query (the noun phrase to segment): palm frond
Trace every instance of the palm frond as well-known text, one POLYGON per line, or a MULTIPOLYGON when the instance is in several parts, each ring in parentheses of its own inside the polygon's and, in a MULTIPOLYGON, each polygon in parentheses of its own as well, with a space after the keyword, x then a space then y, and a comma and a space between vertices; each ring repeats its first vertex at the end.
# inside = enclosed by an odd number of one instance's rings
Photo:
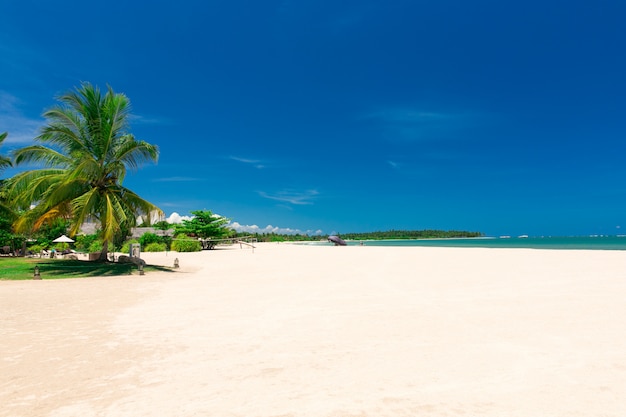
POLYGON ((55 220, 59 218, 64 218, 69 217, 71 212, 70 207, 66 204, 62 204, 46 210, 36 218, 32 226, 32 230, 38 230, 42 225, 51 223, 55 220))
POLYGON ((95 215, 99 219, 101 199, 97 189, 91 189, 83 194, 75 198, 71 202, 73 217, 71 227, 69 232, 72 234, 76 234, 80 229, 81 225, 91 216, 95 215))
POLYGON ((108 241, 112 241, 117 231, 120 230, 120 224, 126 221, 126 214, 123 210, 116 196, 112 194, 106 194, 105 199, 104 211, 103 215, 105 219, 102 223, 103 240, 108 241))
POLYGON ((54 185, 63 180, 64 170, 54 169, 41 169, 22 172, 15 175, 6 182, 6 189, 7 198, 10 199, 15 207, 23 209, 27 209, 32 205, 37 203, 45 199, 47 194, 54 186, 54 185))
MULTIPOLYGON (((8 157, 1 155, 0 156, 0 172, 7 168, 11 167, 13 164, 12 165, 12 160, 8 157)), ((5 132, 0 134, 0 146, 1 146, 4 140, 5 140, 9 133, 5 132)))
POLYGON ((100 177, 100 174, 103 168, 89 155, 79 155, 75 161, 74 165, 67 170, 68 179, 72 180, 81 178, 86 181, 92 181, 100 177))
POLYGON ((11 205, 4 201, 0 200, 0 216, 1 216, 12 221, 16 219, 17 218, 17 214, 16 213, 13 209, 11 205))
POLYGON ((140 197, 135 193, 129 189, 124 187, 119 186, 119 193, 123 195, 124 202, 132 212, 137 216, 141 215, 143 216, 147 216, 148 220, 152 215, 162 216, 164 213, 160 208, 144 199, 140 197))
POLYGON ((86 181, 80 178, 74 179, 70 179, 65 175, 49 189, 46 195, 46 203, 52 206, 63 204, 69 205, 68 202, 72 201, 90 190, 91 188, 90 184, 86 181))
POLYGON ((35 139, 44 142, 53 143, 68 152, 74 152, 78 150, 83 151, 88 151, 87 144, 83 139, 85 135, 84 123, 79 117, 68 109, 56 107, 44 113, 44 116, 50 121, 48 125, 43 128, 41 134, 35 139))
POLYGON ((72 159, 60 152, 44 146, 38 145, 32 145, 17 150, 13 152, 13 155, 16 165, 20 165, 26 163, 39 163, 49 167, 65 167, 72 163, 72 159))
POLYGON ((142 141, 136 141, 133 137, 129 135, 119 148, 116 157, 132 170, 136 170, 140 166, 147 162, 158 162, 159 150, 158 146, 149 144, 149 143, 142 141))

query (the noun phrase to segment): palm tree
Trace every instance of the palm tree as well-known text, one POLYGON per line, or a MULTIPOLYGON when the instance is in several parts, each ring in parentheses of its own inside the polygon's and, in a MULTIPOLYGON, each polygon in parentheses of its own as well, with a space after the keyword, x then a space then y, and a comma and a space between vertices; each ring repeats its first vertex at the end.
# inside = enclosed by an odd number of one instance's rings
MULTIPOLYGON (((10 158, 2 155, 0 155, 0 174, 3 170, 12 166, 12 162, 10 158)), ((0 147, 8 135, 8 133, 6 132, 0 134, 0 147)))
MULTIPOLYGON (((6 203, 6 200, 4 190, 4 180, 0 180, 0 214, 4 214, 12 218, 14 213, 13 213, 6 203)), ((0 154, 0 174, 7 168, 12 167, 12 161, 10 158, 0 154)), ((0 147, 8 135, 9 133, 5 132, 0 134, 0 147)))
POLYGON ((16 164, 29 163, 41 164, 43 168, 23 172, 10 179, 9 191, 17 205, 28 211, 14 224, 17 230, 36 230, 43 224, 58 218, 70 219, 69 236, 77 235, 82 224, 88 220, 99 222, 104 246, 100 259, 106 260, 108 245, 122 229, 134 226, 139 215, 150 218, 152 213, 162 214, 161 210, 122 185, 127 169, 135 170, 145 162, 156 162, 158 158, 158 147, 143 141, 136 140, 132 134, 127 133, 130 103, 125 95, 116 93, 109 87, 103 95, 98 88, 84 82, 81 87, 59 97, 60 104, 43 113, 48 122, 35 140, 52 146, 34 145, 17 150, 14 154, 16 164))

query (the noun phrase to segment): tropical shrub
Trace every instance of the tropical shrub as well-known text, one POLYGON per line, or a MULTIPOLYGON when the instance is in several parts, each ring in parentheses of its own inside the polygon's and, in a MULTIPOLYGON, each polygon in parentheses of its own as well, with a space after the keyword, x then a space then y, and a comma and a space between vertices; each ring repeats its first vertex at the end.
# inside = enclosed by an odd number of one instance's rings
POLYGON ((33 253, 39 253, 46 248, 42 245, 38 244, 34 244, 29 247, 28 250, 33 253))
POLYGON ((89 235, 80 235, 76 236, 75 241, 75 249, 80 252, 90 252, 90 248, 93 243, 98 240, 98 234, 91 234, 89 235))
POLYGON ((103 242, 100 240, 95 240, 89 245, 88 252, 90 253, 101 252, 103 249, 103 242))
POLYGON ((162 236, 160 241, 166 245, 166 250, 171 250, 172 238, 171 236, 162 236))
POLYGON ((147 246, 152 243, 161 243, 162 239, 154 233, 146 232, 139 239, 139 244, 140 242, 142 248, 147 246))
POLYGON ((127 241, 123 243, 123 244, 121 247, 120 252, 127 254, 131 253, 130 252, 130 245, 133 244, 139 243, 140 242, 136 239, 131 239, 127 241))
POLYGON ((12 222, 7 218, 0 216, 0 246, 6 245, 10 246, 13 242, 12 242, 14 235, 12 231, 12 222))
POLYGON ((144 246, 142 244, 142 251, 147 252, 161 252, 166 251, 167 248, 165 243, 160 243, 154 242, 144 246))
POLYGON ((184 234, 178 234, 173 241, 171 245, 171 250, 179 252, 193 252, 202 250, 201 243, 196 239, 191 238, 184 234))

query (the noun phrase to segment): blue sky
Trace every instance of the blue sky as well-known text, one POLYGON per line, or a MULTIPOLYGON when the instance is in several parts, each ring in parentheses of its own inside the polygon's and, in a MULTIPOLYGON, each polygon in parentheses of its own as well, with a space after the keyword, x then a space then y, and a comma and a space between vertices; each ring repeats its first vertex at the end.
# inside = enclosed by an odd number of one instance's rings
POLYGON ((626 226, 626 13, 626 3, 619 1, 400 1, 162 1, 52 2, 0 0, 0 132, 10 132, 1 153, 29 143, 43 123, 41 112, 55 104, 55 97, 86 81, 127 94, 135 116, 130 130, 139 138, 160 146, 160 161, 128 176, 124 184, 170 214, 188 215, 191 210, 208 209, 232 219, 237 225, 331 233, 401 229, 458 229, 515 235, 617 234, 626 226))

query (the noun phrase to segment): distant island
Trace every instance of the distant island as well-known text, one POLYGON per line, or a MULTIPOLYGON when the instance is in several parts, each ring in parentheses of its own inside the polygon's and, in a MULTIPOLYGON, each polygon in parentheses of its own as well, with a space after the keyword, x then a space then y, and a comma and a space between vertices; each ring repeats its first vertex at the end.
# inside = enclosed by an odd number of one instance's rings
POLYGON ((421 239, 444 238, 469 238, 482 237, 485 235, 481 232, 458 231, 454 230, 449 231, 439 230, 390 230, 388 231, 381 231, 361 233, 351 233, 341 234, 342 239, 355 240, 375 240, 398 239, 421 239))
MULTIPOLYGON (((388 231, 382 231, 355 233, 339 233, 338 235, 345 240, 377 240, 400 239, 423 239, 464 238, 473 238, 485 236, 482 232, 459 231, 453 230, 448 231, 440 230, 390 230, 388 231)), ((255 238, 261 242, 303 241, 314 241, 327 240, 328 235, 287 234, 265 233, 257 233, 253 234, 245 233, 238 233, 238 237, 250 237, 255 238)))

